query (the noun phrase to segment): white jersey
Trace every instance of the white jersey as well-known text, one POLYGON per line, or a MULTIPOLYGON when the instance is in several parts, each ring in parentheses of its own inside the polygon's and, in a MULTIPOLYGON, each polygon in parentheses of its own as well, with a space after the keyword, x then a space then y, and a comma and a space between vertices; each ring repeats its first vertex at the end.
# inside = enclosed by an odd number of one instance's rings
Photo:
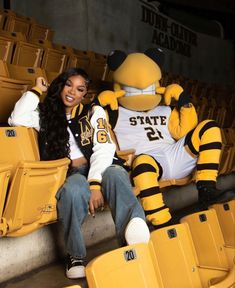
POLYGON ((119 146, 121 150, 131 149, 135 148, 135 155, 144 154, 150 155, 153 157, 159 162, 163 169, 162 179, 178 179, 186 176, 190 174, 195 166, 196 160, 189 155, 184 148, 184 137, 177 141, 174 140, 171 135, 168 128, 169 120, 171 113, 171 108, 167 106, 158 106, 153 109, 146 112, 142 112, 129 110, 119 106, 118 118, 114 130, 119 146))

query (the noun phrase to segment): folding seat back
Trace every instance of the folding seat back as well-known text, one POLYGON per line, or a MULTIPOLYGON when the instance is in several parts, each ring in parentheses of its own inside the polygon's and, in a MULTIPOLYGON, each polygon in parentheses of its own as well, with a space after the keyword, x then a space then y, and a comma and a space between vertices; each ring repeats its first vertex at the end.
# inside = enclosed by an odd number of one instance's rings
POLYGON ((196 251, 199 260, 199 264, 202 266, 215 268, 228 269, 229 267, 228 261, 225 250, 223 236, 221 230, 216 213, 215 209, 209 209, 211 210, 194 213, 186 216, 181 219, 181 223, 188 223, 196 251))
POLYGON ((218 218, 221 230, 222 231, 225 243, 226 246, 230 247, 230 246, 235 248, 235 200, 232 200, 226 203, 215 204, 210 207, 215 210, 218 218))
POLYGON ((15 79, 22 80, 26 80, 31 81, 31 86, 33 86, 35 85, 35 81, 37 77, 43 77, 46 79, 47 79, 45 71, 42 68, 38 67, 28 67, 11 64, 8 64, 7 66, 10 77, 15 79))
POLYGON ((43 51, 44 50, 40 47, 34 44, 26 42, 21 41, 17 41, 16 44, 13 57, 12 64, 24 66, 29 67, 40 67, 42 59, 43 51))
POLYGON ((93 81, 102 80, 103 80, 105 75, 105 71, 106 63, 103 62, 98 60, 91 60, 90 63, 88 71, 88 73, 90 77, 93 81))
POLYGON ((88 70, 88 74, 90 78, 94 81, 100 80, 104 80, 106 68, 106 64, 107 60, 105 55, 100 54, 92 52, 93 51, 88 51, 88 54, 90 58, 89 66, 88 70))
POLYGON ((2 60, 0 60, 0 76, 5 77, 9 77, 9 74, 6 62, 2 60))
POLYGON ((36 130, 31 128, 21 127, 0 127, 0 161, 9 161, 12 165, 12 169, 11 173, 13 178, 14 174, 20 161, 40 161, 40 157, 38 147, 38 143, 37 134, 36 130))
POLYGON ((71 47, 66 45, 55 43, 53 43, 53 47, 56 49, 61 51, 66 54, 72 54, 74 53, 74 49, 71 47))
POLYGON ((21 97, 22 93, 26 91, 29 85, 31 85, 31 82, 27 81, 23 81, 4 77, 0 77, 0 96, 1 94, 0 101, 0 122, 2 123, 6 123, 10 114, 13 109, 15 104, 18 100, 21 97))
POLYGON ((0 9, 0 29, 2 29, 3 31, 6 20, 7 16, 5 12, 4 14, 4 11, 0 9))
POLYGON ((122 287, 135 288, 157 288, 164 287, 154 268, 153 259, 148 244, 136 244, 113 250, 97 257, 88 263, 86 267, 86 275, 89 288, 118 288, 122 287))
POLYGON ((28 37, 29 41, 33 39, 51 40, 53 39, 54 32, 49 28, 48 27, 35 22, 36 23, 32 23, 30 27, 29 35, 28 37))
POLYGON ((67 59, 66 68, 74 67, 78 67, 78 58, 75 54, 71 53, 72 54, 67 54, 68 58, 67 59))
POLYGON ((57 72, 61 73, 64 69, 66 67, 67 57, 66 53, 65 52, 60 50, 53 47, 53 43, 52 42, 48 40, 36 39, 32 39, 32 43, 39 46, 43 48, 44 51, 42 60, 41 67, 49 71, 57 72))
POLYGON ((201 266, 195 248, 188 225, 185 223, 181 223, 151 232, 150 244, 154 247, 154 254, 158 263, 160 273, 164 287, 170 288, 181 287, 190 288, 188 287, 198 288, 202 287, 209 288, 231 288, 234 283, 234 279, 233 274, 235 265, 230 271, 227 269, 221 269, 205 266, 201 266), (221 286, 220 283, 226 283, 226 286, 221 286))
POLYGON ((21 32, 18 32, 14 31, 14 32, 2 30, 1 32, 0 30, 0 36, 1 36, 5 38, 13 40, 14 42, 18 41, 22 41, 27 42, 27 38, 25 34, 21 32))
POLYGON ((5 202, 6 195, 9 181, 10 177, 11 170, 12 166, 6 162, 0 162, 0 237, 6 234, 6 224, 7 223, 3 222, 2 215, 5 202))
POLYGON ((154 250, 159 267, 164 287, 170 288, 181 287, 202 287, 200 277, 199 271, 197 265, 196 256, 192 241, 189 235, 189 231, 187 225, 183 224, 179 224, 167 227, 156 230, 151 232, 151 236, 150 241, 154 248, 154 250))
POLYGON ((14 41, 13 41, 10 39, 5 38, 0 35, 0 59, 6 62, 10 63, 12 58, 13 53, 14 41))
POLYGON ((108 67, 106 63, 104 74, 103 80, 108 82, 113 83, 113 71, 111 71, 108 67))
POLYGON ((48 48, 53 48, 53 45, 51 41, 42 39, 40 38, 34 38, 30 40, 30 43, 37 45, 43 48, 43 49, 48 48))
POLYGON ((87 51, 80 50, 74 49, 75 56, 77 57, 77 67, 84 69, 87 73, 88 71, 90 60, 89 56, 87 51))
POLYGON ((65 179, 69 161, 67 158, 51 161, 39 161, 39 155, 37 141, 37 134, 32 128, 20 127, 0 127, 0 133, 1 137, 0 142, 0 159, 4 161, 6 160, 13 165, 11 183, 3 213, 3 218, 7 224, 7 236, 19 236, 24 235, 37 229, 43 225, 56 221, 57 218, 55 194, 63 183, 65 179))
POLYGON ((51 71, 61 73, 64 69, 66 67, 67 55, 62 52, 59 50, 48 48, 47 47, 44 51, 41 67, 46 70, 49 71, 51 71))
POLYGON ((21 32, 28 36, 30 28, 31 22, 32 19, 31 19, 27 17, 16 15, 9 15, 5 24, 5 28, 4 29, 8 31, 14 32, 21 32))
POLYGON ((45 70, 46 74, 46 78, 47 78, 49 84, 61 73, 57 72, 54 72, 45 70))

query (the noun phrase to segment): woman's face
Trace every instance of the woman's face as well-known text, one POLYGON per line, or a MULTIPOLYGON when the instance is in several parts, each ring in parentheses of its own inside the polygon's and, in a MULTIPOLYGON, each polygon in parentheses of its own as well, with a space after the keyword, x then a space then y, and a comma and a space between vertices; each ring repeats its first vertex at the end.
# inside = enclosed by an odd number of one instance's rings
POLYGON ((65 84, 65 85, 61 93, 61 98, 65 106, 66 113, 71 113, 71 111, 76 105, 80 104, 80 103, 82 99, 86 94, 87 93, 87 89, 85 80, 82 76, 78 75, 74 75, 74 76, 69 77, 65 84))

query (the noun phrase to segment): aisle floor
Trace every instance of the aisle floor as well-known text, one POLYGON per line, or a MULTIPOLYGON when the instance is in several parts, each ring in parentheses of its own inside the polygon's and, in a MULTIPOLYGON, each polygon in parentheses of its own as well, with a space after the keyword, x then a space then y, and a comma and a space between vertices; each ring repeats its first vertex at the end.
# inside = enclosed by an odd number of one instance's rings
MULTIPOLYGON (((64 261, 62 260, 55 263, 42 267, 41 268, 26 274, 21 277, 11 280, 6 283, 0 284, 0 288, 63 288, 67 286, 78 284, 83 288, 88 288, 87 282, 86 282, 85 278, 80 280, 76 279, 76 280, 67 279, 65 275, 65 268, 64 261)), ((95 257, 105 252, 109 251, 118 247, 118 243, 117 243, 116 239, 110 239, 108 240, 93 246, 87 249, 87 261, 89 261, 95 257)))

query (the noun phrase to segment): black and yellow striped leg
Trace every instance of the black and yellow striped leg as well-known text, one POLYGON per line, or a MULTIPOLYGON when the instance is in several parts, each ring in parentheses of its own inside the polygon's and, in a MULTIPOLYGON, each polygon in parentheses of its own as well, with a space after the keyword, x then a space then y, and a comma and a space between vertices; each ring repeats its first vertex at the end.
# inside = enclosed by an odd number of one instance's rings
POLYGON ((162 194, 160 190, 158 181, 160 173, 160 169, 158 164, 155 159, 148 155, 140 154, 142 155, 137 156, 133 162, 132 167, 132 179, 139 192, 140 201, 145 212, 146 218, 149 221, 154 225, 159 225, 163 224, 167 222, 171 219, 171 215, 168 207, 164 204, 162 194))
POLYGON ((197 165, 196 182, 201 181, 212 181, 216 182, 217 177, 218 175, 218 171, 221 152, 222 144, 221 134, 220 129, 215 121, 211 120, 206 120, 200 123, 199 123, 192 133, 189 133, 186 137, 187 146, 194 155, 198 157, 197 165))

